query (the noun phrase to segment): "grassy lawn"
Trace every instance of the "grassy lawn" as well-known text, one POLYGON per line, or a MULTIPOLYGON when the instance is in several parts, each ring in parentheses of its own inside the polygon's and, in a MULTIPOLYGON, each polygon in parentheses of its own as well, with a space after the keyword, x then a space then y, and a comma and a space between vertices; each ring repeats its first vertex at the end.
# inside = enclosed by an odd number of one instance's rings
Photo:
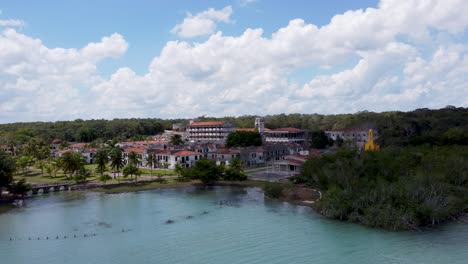
MULTIPOLYGON (((56 177, 51 177, 45 173, 43 177, 40 171, 35 169, 29 172, 27 176, 23 173, 19 173, 15 174, 13 178, 16 180, 18 180, 22 178, 25 178, 28 183, 34 184, 51 183, 63 181, 70 181, 68 177, 68 174, 58 173, 57 172, 56 177)), ((98 174, 94 174, 90 177, 86 179, 89 180, 94 180, 99 179, 99 175, 98 174)))
MULTIPOLYGON (((169 170, 153 169, 152 173, 154 177, 155 176, 174 176, 178 175, 174 172, 175 171, 169 170)), ((142 173, 142 174, 146 175, 150 175, 151 173, 151 169, 145 168, 139 168, 142 173)))
POLYGON ((42 176, 39 171, 39 173, 29 173, 27 177, 23 174, 14 175, 13 179, 18 180, 22 178, 25 178, 27 182, 34 184, 37 183, 50 183, 64 181, 68 181, 68 179, 66 175, 62 174, 57 174, 57 177, 53 178, 46 175, 47 176, 42 176))
POLYGON ((97 164, 87 164, 83 166, 86 168, 84 169, 90 169, 94 171, 97 167, 97 164))

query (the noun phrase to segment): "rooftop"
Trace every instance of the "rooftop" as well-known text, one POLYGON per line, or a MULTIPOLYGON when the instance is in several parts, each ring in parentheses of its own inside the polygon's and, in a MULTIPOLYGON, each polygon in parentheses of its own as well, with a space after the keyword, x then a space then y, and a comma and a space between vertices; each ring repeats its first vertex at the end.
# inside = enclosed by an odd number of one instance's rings
POLYGON ((217 126, 226 124, 222 121, 209 121, 205 122, 194 122, 189 125, 190 126, 217 126))
POLYGON ((177 152, 172 155, 177 156, 188 156, 197 155, 201 155, 201 153, 196 152, 187 150, 184 150, 177 152))

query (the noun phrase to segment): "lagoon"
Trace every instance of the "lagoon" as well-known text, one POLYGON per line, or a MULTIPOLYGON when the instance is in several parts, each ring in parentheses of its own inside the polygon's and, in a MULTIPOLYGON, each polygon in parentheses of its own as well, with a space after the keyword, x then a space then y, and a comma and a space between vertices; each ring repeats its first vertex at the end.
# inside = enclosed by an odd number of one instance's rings
POLYGON ((0 263, 51 263, 204 263, 361 263, 468 263, 468 224, 451 223, 429 232, 389 232, 323 218, 308 207, 298 206, 265 198, 261 189, 250 187, 224 187, 199 188, 195 187, 130 193, 108 194, 89 192, 74 192, 45 194, 29 200, 22 207, 0 214, 0 263), (168 225, 167 220, 174 221, 168 225))

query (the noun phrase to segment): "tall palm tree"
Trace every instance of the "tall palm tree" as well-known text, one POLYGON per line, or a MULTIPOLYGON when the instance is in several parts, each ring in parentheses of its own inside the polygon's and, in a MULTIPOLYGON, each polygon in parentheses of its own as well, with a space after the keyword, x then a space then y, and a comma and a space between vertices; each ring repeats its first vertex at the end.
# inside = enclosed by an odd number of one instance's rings
POLYGON ((41 170, 41 175, 43 178, 44 174, 44 169, 46 168, 46 164, 44 160, 38 160, 35 165, 35 167, 41 170))
POLYGON ((110 165, 113 170, 114 175, 114 179, 116 179, 116 172, 119 172, 121 168, 123 168, 125 164, 124 161, 122 154, 122 150, 119 148, 113 148, 110 152, 109 154, 111 163, 110 165))
POLYGON ((134 152, 133 151, 128 154, 128 158, 129 164, 134 166, 138 167, 141 161, 140 157, 134 152))
POLYGON ((106 150, 101 150, 97 152, 95 156, 95 164, 97 164, 97 170, 103 177, 103 174, 106 168, 106 164, 109 162, 109 158, 108 154, 106 150))
POLYGON ((156 155, 152 153, 147 156, 146 161, 147 165, 149 165, 151 170, 151 180, 153 180, 153 169, 157 162, 156 157, 156 155))
POLYGON ((60 167, 63 171, 64 173, 68 173, 69 175, 69 179, 71 180, 74 173, 78 171, 83 167, 85 163, 84 159, 79 153, 73 152, 66 152, 60 157, 59 161, 60 167))

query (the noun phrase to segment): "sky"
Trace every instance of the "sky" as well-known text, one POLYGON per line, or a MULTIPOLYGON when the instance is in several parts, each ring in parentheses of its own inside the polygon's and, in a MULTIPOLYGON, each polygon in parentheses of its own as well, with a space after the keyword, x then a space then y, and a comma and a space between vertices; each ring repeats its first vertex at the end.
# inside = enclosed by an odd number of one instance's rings
POLYGON ((468 0, 379 0, 346 1, 340 0, 316 1, 249 0, 175 1, 112 0, 90 1, 85 0, 53 1, 0 0, 0 123, 86 119, 139 118, 190 118, 204 115, 214 117, 290 113, 313 113, 326 114, 353 113, 361 111, 407 111, 419 108, 441 108, 448 105, 468 107, 468 0))

